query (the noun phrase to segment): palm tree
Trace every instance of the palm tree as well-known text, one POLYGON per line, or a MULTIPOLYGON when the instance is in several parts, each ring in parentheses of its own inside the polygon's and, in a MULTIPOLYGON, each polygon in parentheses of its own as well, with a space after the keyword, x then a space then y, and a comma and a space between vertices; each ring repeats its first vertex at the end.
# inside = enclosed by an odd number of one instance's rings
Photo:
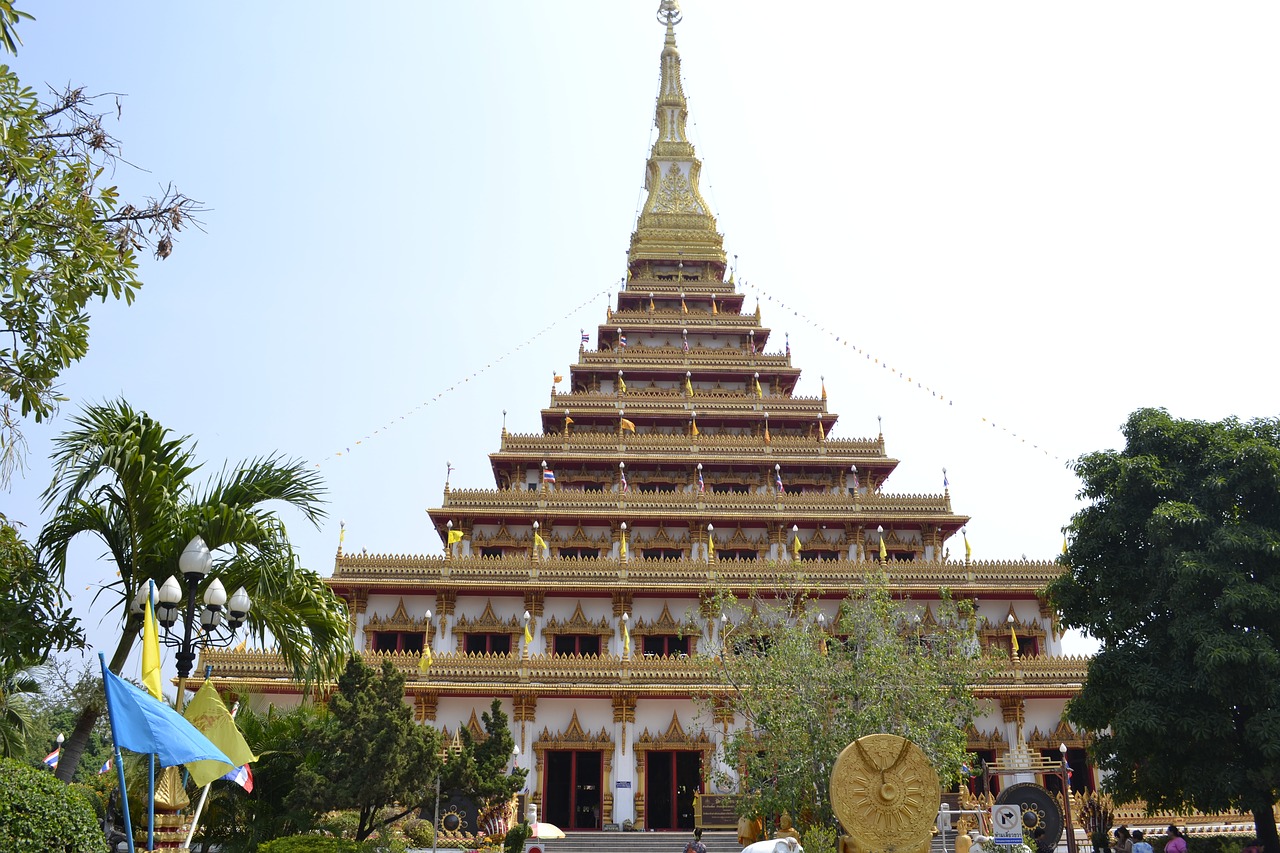
MULTIPOLYGON (((176 437, 152 418, 121 400, 87 407, 54 444, 55 479, 44 494, 46 511, 55 509, 37 544, 52 570, 65 574, 68 545, 83 533, 98 537, 118 570, 118 578, 97 594, 112 594, 123 632, 108 667, 118 675, 141 632, 140 618, 130 616, 130 605, 151 580, 158 584, 178 573, 178 558, 186 543, 199 534, 215 553, 215 569, 207 578, 218 576, 229 589, 245 586, 254 601, 248 631, 259 644, 270 637, 297 679, 306 683, 330 678, 340 671, 351 645, 345 606, 315 572, 301 568, 288 540, 283 520, 265 504, 279 500, 297 509, 314 525, 323 518, 321 477, 298 462, 276 455, 259 457, 229 468, 201 487, 191 481, 199 466, 193 460, 194 443, 189 436, 176 437)), ((71 779, 99 712, 86 707, 65 746, 57 777, 71 779)))
POLYGON ((40 693, 40 685, 28 672, 0 673, 0 757, 20 757, 27 749, 27 736, 31 721, 30 710, 24 701, 26 697, 40 693))

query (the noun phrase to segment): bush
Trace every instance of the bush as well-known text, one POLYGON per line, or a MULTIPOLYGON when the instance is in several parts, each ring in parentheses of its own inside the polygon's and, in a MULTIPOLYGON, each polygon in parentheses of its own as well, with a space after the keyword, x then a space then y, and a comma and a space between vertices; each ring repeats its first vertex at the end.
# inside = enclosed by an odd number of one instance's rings
POLYGON ((105 839, 89 798, 76 786, 69 786, 56 779, 48 770, 34 768, 12 759, 0 759, 0 849, 9 853, 104 853, 107 849, 105 839))
POLYGON ((328 812, 316 820, 315 827, 334 836, 353 839, 359 826, 360 817, 358 812, 348 810, 328 812))
POLYGON ((360 853, 360 845, 352 840, 313 835, 302 835, 276 839, 262 844, 258 848, 258 853, 360 853))
POLYGON ((506 834, 503 845, 504 853, 521 853, 524 847, 524 844, 530 835, 532 830, 530 825, 526 822, 521 822, 512 826, 506 834))
POLYGON ((401 827, 405 837, 413 847, 422 848, 431 848, 434 841, 434 826, 430 821, 418 819, 409 819, 401 827))
POLYGON ((805 853, 836 853, 836 831, 833 827, 825 826, 811 826, 805 830, 801 843, 805 853))

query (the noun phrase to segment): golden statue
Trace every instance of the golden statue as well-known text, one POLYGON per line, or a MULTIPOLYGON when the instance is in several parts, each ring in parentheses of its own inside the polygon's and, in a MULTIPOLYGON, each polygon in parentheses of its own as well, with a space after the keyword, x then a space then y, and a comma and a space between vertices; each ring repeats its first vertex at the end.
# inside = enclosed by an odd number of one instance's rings
POLYGON ((855 853, 927 853, 941 802, 941 791, 937 775, 921 750, 908 740, 891 734, 875 734, 859 738, 842 751, 836 762, 831 776, 830 791, 833 809, 849 836, 855 853))

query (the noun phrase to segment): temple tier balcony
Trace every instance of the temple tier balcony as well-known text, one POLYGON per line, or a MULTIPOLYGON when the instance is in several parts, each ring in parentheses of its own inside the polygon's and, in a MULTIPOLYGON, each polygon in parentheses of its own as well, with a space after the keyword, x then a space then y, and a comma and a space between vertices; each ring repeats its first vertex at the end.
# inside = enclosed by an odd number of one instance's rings
POLYGON ((869 439, 845 439, 827 438, 820 442, 813 438, 778 435, 767 444, 758 435, 702 434, 698 436, 650 433, 617 435, 598 432, 572 431, 568 433, 528 434, 506 433, 501 438, 500 451, 489 458, 530 453, 541 458, 552 452, 558 460, 579 455, 590 458, 614 459, 618 453, 637 454, 658 459, 665 453, 673 459, 692 463, 718 457, 729 457, 722 461, 743 462, 775 463, 810 464, 825 458, 836 462, 847 459, 862 465, 873 465, 878 468, 895 468, 899 460, 886 457, 883 438, 869 439))
POLYGON ((635 330, 641 333, 650 330, 660 333, 665 333, 682 328, 695 329, 704 334, 708 331, 746 336, 749 331, 754 331, 759 343, 763 344, 772 330, 761 325, 754 313, 747 314, 720 312, 712 315, 707 306, 700 306, 687 312, 669 308, 659 308, 653 312, 643 309, 627 309, 611 311, 606 322, 598 327, 603 331, 622 326, 628 331, 635 330))
MULTIPOLYGON (((750 392, 734 389, 706 389, 695 387, 693 396, 686 395, 682 388, 629 388, 625 394, 605 392, 586 392, 552 393, 549 409, 542 410, 544 419, 561 419, 566 408, 576 415, 586 413, 602 414, 616 418, 619 407, 642 417, 646 414, 681 414, 687 417, 691 409, 710 420, 749 416, 753 422, 758 422, 766 410, 782 426, 787 424, 786 418, 794 417, 811 424, 818 415, 824 415, 824 422, 833 424, 836 416, 827 412, 826 401, 820 397, 764 395, 763 399, 750 392)), ((682 383, 685 375, 682 371, 678 379, 682 383)))
POLYGON ((763 378, 767 375, 781 375, 799 377, 801 368, 791 366, 791 357, 784 354, 750 354, 748 349, 733 347, 714 348, 706 347, 694 347, 686 354, 680 346, 646 347, 638 343, 621 349, 589 351, 581 352, 577 365, 586 368, 613 368, 624 367, 634 370, 653 370, 672 371, 678 365, 701 365, 707 368, 722 367, 741 374, 745 371, 759 371, 763 378))
MULTIPOLYGON (((641 696, 682 696, 730 688, 704 656, 632 656, 625 659, 615 655, 587 656, 541 655, 436 653, 427 672, 420 670, 418 653, 362 652, 363 658, 375 668, 388 659, 405 678, 407 694, 420 687, 446 694, 472 695, 494 689, 518 691, 631 690, 641 696)), ((1033 657, 998 663, 985 679, 972 687, 979 698, 995 698, 1014 690, 1023 698, 1058 697, 1078 691, 1087 673, 1088 657, 1033 657)), ((204 649, 195 672, 204 673, 209 665, 217 679, 241 679, 251 685, 254 692, 297 692, 298 687, 282 657, 276 652, 204 649)), ((195 676, 188 680, 188 689, 198 689, 203 679, 195 676)))

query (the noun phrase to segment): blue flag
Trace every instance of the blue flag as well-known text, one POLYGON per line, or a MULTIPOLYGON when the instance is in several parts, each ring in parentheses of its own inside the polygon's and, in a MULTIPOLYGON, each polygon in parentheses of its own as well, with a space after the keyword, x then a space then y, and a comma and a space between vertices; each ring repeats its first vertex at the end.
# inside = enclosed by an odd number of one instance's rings
POLYGON ((235 764, 197 729, 172 708, 135 686, 124 681, 104 667, 104 684, 114 740, 118 747, 141 753, 155 753, 160 766, 173 766, 201 760, 212 760, 226 763, 228 770, 234 770, 235 764))

